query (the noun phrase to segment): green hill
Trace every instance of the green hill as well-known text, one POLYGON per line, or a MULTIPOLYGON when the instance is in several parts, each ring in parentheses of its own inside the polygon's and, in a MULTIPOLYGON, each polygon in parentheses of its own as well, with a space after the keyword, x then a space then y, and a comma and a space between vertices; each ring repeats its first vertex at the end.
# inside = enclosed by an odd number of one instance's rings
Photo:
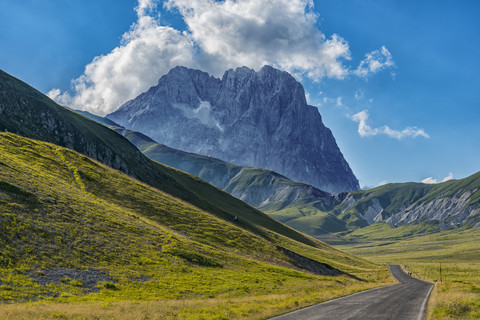
POLYGON ((412 183, 399 183, 389 184, 372 189, 353 192, 349 194, 350 199, 346 199, 334 209, 338 212, 342 212, 338 217, 360 216, 368 220, 373 218, 365 215, 372 206, 376 206, 380 214, 379 219, 390 221, 394 226, 415 221, 437 221, 444 227, 457 227, 463 225, 474 225, 479 219, 478 212, 480 212, 480 172, 463 179, 446 181, 442 183, 434 184, 412 183))
POLYGON ((199 177, 258 208, 277 220, 313 237, 332 243, 344 242, 345 238, 359 241, 385 239, 398 239, 436 232, 443 228, 475 225, 480 218, 478 214, 479 193, 480 185, 478 173, 464 179, 448 181, 440 184, 406 183, 387 184, 373 189, 335 195, 328 194, 304 184, 294 182, 269 170, 236 166, 220 160, 176 150, 157 143, 141 133, 125 129, 110 120, 83 112, 87 116, 121 133, 150 158, 188 172, 199 177))
POLYGON ((57 104, 47 97, 28 85, 0 70, 0 131, 6 131, 73 149, 165 192, 181 199, 228 221, 233 221, 237 216, 239 225, 256 233, 268 237, 268 233, 263 228, 276 232, 310 245, 316 245, 312 239, 280 223, 239 200, 193 176, 151 160, 144 155, 124 137, 110 129, 57 104))
POLYGON ((307 202, 303 204, 294 204, 277 211, 267 212, 271 216, 306 234, 334 243, 337 239, 331 237, 330 233, 336 233, 343 238, 359 241, 389 239, 399 239, 438 232, 443 229, 465 227, 472 227, 480 225, 480 172, 463 179, 452 180, 437 184, 409 183, 397 183, 384 185, 371 189, 352 192, 330 210, 325 210, 317 206, 315 202, 307 202))
MULTIPOLYGON (((162 299, 215 299, 225 310, 212 309, 204 316, 209 318, 217 312, 232 312, 230 318, 240 317, 246 309, 236 309, 230 299, 253 296, 264 297, 265 307, 269 314, 323 300, 329 297, 375 286, 386 279, 385 274, 368 262, 313 240, 314 246, 307 245, 265 229, 263 234, 255 234, 243 228, 241 223, 230 223, 179 199, 119 172, 76 152, 48 143, 32 140, 9 133, 0 133, 0 281, 0 300, 7 301, 35 300, 40 299, 73 303, 96 301, 112 301, 162 299), (298 263, 282 253, 279 246, 370 280, 363 282, 341 275, 337 277, 317 276, 300 270, 298 263), (325 288, 326 295, 318 295, 318 288, 325 288), (268 298, 274 292, 277 296, 268 298)), ((252 299, 242 303, 250 308, 257 303, 252 299)), ((69 304, 60 304, 62 312, 69 313, 69 304)), ((199 313, 198 305, 188 312, 199 313)), ((117 317, 122 315, 119 304, 117 317)), ((52 313, 47 313, 44 318, 52 317, 52 313)))
POLYGON ((214 158, 186 152, 157 143, 147 136, 139 132, 127 129, 106 118, 97 116, 85 111, 75 111, 122 134, 144 154, 151 159, 194 175, 223 190, 260 210, 272 213, 289 206, 314 202, 323 210, 329 210, 338 203, 341 196, 333 195, 306 184, 293 181, 271 170, 236 165, 214 158))

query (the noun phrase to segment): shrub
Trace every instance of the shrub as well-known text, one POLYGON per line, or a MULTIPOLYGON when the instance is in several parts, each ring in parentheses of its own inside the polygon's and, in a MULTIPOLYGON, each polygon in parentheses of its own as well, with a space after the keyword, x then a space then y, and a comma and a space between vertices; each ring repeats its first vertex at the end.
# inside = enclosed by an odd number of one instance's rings
POLYGON ((82 287, 83 285, 83 283, 81 281, 77 280, 72 280, 68 283, 70 283, 70 285, 77 287, 82 287))
POLYGON ((120 289, 116 286, 117 285, 111 282, 105 282, 107 283, 103 283, 105 284, 103 285, 105 289, 112 290, 118 290, 120 289))

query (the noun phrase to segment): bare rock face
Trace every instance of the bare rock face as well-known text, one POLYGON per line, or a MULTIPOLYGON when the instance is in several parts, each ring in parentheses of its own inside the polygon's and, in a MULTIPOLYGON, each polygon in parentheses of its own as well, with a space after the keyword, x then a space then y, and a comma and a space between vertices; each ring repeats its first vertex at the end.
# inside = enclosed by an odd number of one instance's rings
POLYGON ((222 79, 217 79, 203 72, 182 67, 176 67, 160 79, 158 84, 136 98, 126 103, 107 117, 127 128, 142 132, 162 144, 189 152, 218 158, 238 165, 260 167, 276 171, 293 180, 309 184, 329 192, 341 192, 359 189, 358 181, 340 151, 330 130, 326 128, 316 107, 307 105, 303 86, 289 74, 265 65, 259 72, 244 67, 226 71, 222 79))

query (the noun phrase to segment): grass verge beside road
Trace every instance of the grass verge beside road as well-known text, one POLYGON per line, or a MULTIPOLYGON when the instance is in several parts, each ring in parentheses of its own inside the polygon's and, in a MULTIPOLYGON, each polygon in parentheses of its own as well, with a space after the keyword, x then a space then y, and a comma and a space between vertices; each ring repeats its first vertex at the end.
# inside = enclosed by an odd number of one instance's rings
POLYGON ((428 306, 427 319, 480 319, 480 229, 476 228, 466 229, 448 230, 437 233, 405 240, 381 241, 375 241, 354 245, 343 245, 338 247, 348 252, 361 256, 378 263, 400 264, 414 276, 427 281, 436 282, 428 306))

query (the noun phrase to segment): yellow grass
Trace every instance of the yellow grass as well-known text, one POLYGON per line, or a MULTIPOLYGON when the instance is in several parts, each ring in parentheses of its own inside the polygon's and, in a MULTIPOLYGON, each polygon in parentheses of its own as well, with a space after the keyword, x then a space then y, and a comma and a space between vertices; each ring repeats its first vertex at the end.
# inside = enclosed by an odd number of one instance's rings
MULTIPOLYGON (((337 277, 331 281, 320 279, 304 283, 300 286, 293 285, 288 288, 279 289, 283 293, 252 296, 229 297, 226 293, 224 297, 209 299, 187 299, 165 300, 135 301, 98 301, 59 303, 55 302, 47 303, 43 302, 1 305, 0 310, 0 320, 63 319, 83 319, 90 320, 103 319, 107 320, 120 319, 143 320, 152 319, 261 319, 348 294, 378 286, 380 283, 353 281, 343 277, 337 277)), ((392 283, 391 279, 386 279, 385 283, 392 283)))

